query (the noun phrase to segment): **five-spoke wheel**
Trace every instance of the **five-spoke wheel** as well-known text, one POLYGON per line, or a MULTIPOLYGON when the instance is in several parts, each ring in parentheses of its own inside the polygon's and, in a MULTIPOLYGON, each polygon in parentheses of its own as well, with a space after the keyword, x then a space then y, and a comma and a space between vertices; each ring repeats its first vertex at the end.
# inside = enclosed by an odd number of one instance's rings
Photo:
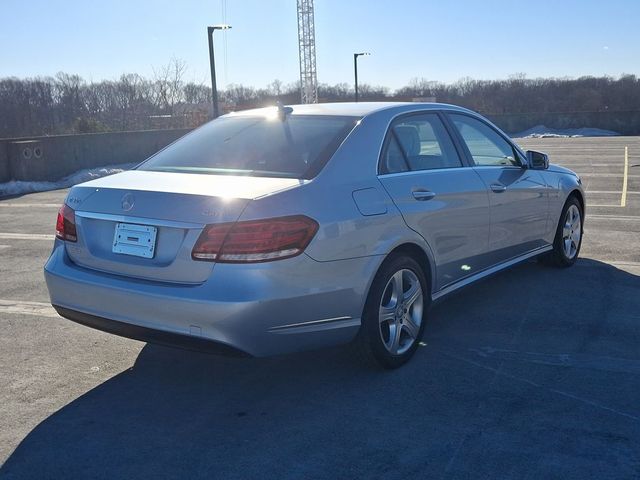
POLYGON ((419 343, 424 329, 426 312, 429 305, 430 296, 423 268, 415 259, 407 255, 395 254, 386 259, 376 275, 370 288, 362 318, 362 326, 355 342, 357 351, 368 360, 373 360, 387 368, 396 368, 408 361, 415 351, 419 343))
POLYGON ((397 271, 388 281, 381 299, 379 311, 379 331, 385 347, 392 355, 398 355, 407 351, 417 339, 419 334, 423 315, 423 297, 422 286, 417 276, 413 271, 406 269, 397 271))
POLYGON ((565 215, 562 237, 563 247, 565 256, 569 259, 573 259, 577 254, 580 244, 582 233, 582 229, 581 216, 579 206, 571 203, 565 215))
POLYGON ((577 259, 580 251, 583 233, 583 213, 582 206, 577 197, 573 195, 569 197, 564 206, 558 223, 552 251, 540 258, 544 263, 562 267, 567 267, 573 265, 577 259))

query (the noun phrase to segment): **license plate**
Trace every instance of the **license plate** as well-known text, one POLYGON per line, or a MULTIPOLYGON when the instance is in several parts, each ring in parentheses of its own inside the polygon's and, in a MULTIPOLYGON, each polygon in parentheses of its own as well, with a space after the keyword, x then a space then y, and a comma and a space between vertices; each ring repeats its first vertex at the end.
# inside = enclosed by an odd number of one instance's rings
POLYGON ((121 223, 116 224, 112 251, 115 253, 150 258, 154 257, 157 232, 157 227, 149 226, 121 223))

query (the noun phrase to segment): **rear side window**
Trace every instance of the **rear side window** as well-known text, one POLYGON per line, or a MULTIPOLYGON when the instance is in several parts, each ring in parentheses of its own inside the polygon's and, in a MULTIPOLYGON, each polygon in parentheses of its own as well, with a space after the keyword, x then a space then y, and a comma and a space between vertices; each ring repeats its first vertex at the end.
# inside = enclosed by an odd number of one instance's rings
POLYGON ((519 166, 514 150, 511 144, 507 141, 493 129, 483 122, 474 118, 465 115, 449 114, 450 117, 466 145, 476 165, 483 166, 519 166))
POLYGON ((429 114, 413 115, 402 118, 393 123, 389 132, 380 167, 380 174, 458 167, 463 166, 449 135, 437 114, 431 113, 429 114))
POLYGON ((278 117, 252 116, 242 116, 222 118, 206 124, 155 155, 139 167, 140 170, 283 177, 294 178, 311 178, 317 175, 358 121, 357 117, 288 115, 283 119, 278 117))

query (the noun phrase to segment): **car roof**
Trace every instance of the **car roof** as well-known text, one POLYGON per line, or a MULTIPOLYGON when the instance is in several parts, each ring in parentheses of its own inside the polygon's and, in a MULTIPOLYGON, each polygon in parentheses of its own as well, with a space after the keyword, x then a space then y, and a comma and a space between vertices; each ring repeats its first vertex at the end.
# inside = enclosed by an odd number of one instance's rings
MULTIPOLYGON (((350 116, 363 117, 373 113, 385 110, 398 110, 398 112, 410 110, 448 110, 466 112, 472 112, 465 108, 454 105, 439 103, 397 102, 343 102, 341 103, 323 103, 313 104, 291 105, 285 106, 293 109, 291 113, 295 115, 321 115, 350 116)), ((264 108, 245 110, 231 113, 224 116, 267 115, 276 107, 266 107, 264 108)))

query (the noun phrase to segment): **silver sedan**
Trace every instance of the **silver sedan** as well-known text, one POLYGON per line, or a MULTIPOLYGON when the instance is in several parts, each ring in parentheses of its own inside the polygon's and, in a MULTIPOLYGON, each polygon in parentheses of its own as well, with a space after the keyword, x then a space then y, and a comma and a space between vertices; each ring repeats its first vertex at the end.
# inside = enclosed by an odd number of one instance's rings
POLYGON ((195 130, 130 171, 73 186, 59 212, 54 249, 44 269, 52 304, 63 317, 98 329, 138 339, 226 353, 265 356, 351 342, 364 357, 390 368, 400 366, 414 354, 427 323, 430 304, 462 287, 534 256, 562 268, 572 265, 580 253, 586 198, 577 174, 549 163, 546 155, 532 151, 524 152, 501 131, 475 112, 451 105, 403 103, 346 103, 264 108, 225 115, 195 130))

